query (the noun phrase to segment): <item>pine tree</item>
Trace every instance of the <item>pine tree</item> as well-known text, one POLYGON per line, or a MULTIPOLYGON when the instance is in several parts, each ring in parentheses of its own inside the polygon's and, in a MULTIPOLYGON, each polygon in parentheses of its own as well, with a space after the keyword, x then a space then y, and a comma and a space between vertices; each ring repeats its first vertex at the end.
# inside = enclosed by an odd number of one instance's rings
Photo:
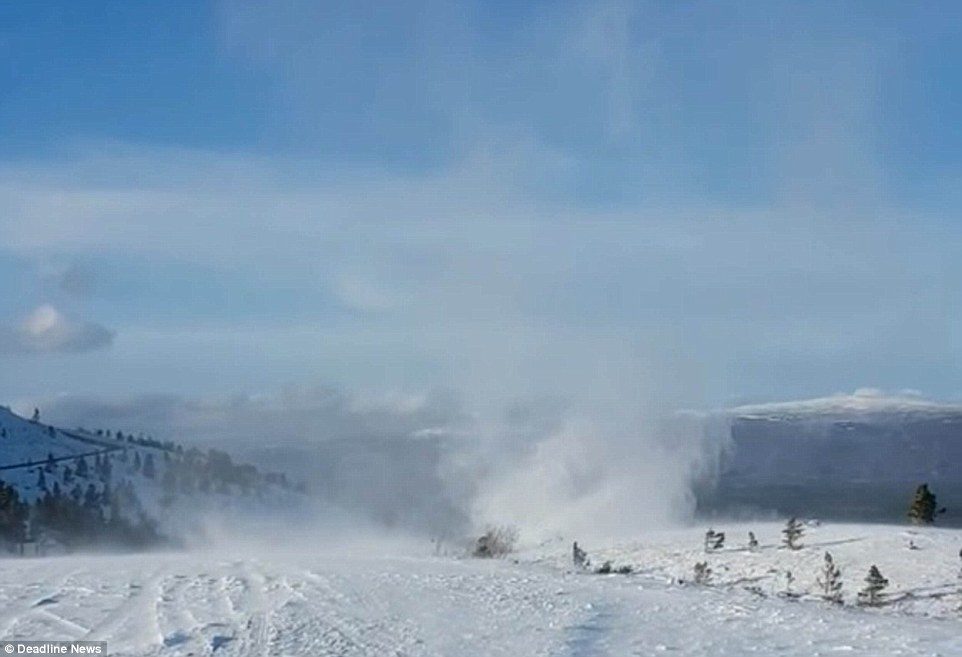
POLYGON ((802 546, 798 542, 804 532, 803 524, 794 517, 787 521, 785 529, 782 530, 784 546, 792 550, 799 550, 802 546))
MULTIPOLYGON (((935 495, 929 490, 928 485, 924 483, 917 488, 908 512, 908 516, 913 524, 920 525, 928 525, 933 523, 937 512, 937 500, 935 495)), ((940 514, 945 509, 938 511, 940 514)))
POLYGON ((573 563, 576 569, 584 569, 588 567, 589 563, 586 552, 578 546, 577 542, 574 542, 572 549, 573 563))
POLYGON ((145 458, 143 466, 142 474, 148 478, 153 479, 156 473, 153 455, 152 453, 148 453, 145 458))
POLYGON ((47 485, 45 473, 42 469, 37 472, 39 472, 37 484, 37 489, 43 491, 41 490, 46 490, 47 485))
POLYGON ((713 546, 712 545, 713 550, 718 550, 722 548, 724 544, 725 540, 725 532, 715 532, 715 540, 713 546))
POLYGON ((84 495, 84 504, 85 508, 92 509, 99 504, 99 496, 96 487, 91 482, 88 486, 84 495))
POLYGON ((825 561, 821 575, 818 580, 818 584, 822 591, 822 598, 830 602, 837 604, 842 604, 842 589, 841 572, 834 562, 833 558, 829 552, 825 552, 824 561, 825 561))
POLYGON ((23 523, 28 512, 28 505, 21 501, 17 489, 0 481, 0 537, 12 543, 21 543, 23 538, 23 523))
POLYGON ((722 548, 725 540, 725 532, 716 532, 710 528, 705 535, 705 551, 708 552, 714 551, 722 548))
POLYGON ((866 586, 858 595, 859 599, 859 604, 866 606, 877 606, 881 604, 883 600, 883 595, 882 591, 888 586, 889 582, 886 578, 884 578, 876 566, 872 565, 865 580, 866 586))
POLYGON ((753 532, 749 530, 748 535, 748 547, 749 551, 756 551, 759 545, 757 540, 753 532))

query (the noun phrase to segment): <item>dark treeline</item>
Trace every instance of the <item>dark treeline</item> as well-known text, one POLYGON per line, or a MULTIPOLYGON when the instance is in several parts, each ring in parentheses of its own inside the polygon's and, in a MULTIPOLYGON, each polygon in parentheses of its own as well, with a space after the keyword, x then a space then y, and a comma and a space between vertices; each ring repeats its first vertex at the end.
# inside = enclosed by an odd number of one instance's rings
POLYGON ((67 551, 94 546, 133 549, 173 544, 176 539, 161 532, 155 515, 172 506, 180 497, 189 500, 204 496, 234 496, 240 498, 263 498, 270 486, 301 492, 304 486, 293 486, 284 474, 261 474, 254 465, 234 463, 229 454, 218 450, 200 451, 171 444, 164 448, 147 442, 151 439, 134 439, 133 444, 67 460, 57 459, 49 452, 44 466, 27 468, 30 478, 37 476, 34 484, 25 483, 23 475, 13 477, 16 483, 0 482, 0 541, 8 551, 22 554, 43 553, 53 549, 67 551), (141 495, 146 495, 152 502, 145 505, 141 495))

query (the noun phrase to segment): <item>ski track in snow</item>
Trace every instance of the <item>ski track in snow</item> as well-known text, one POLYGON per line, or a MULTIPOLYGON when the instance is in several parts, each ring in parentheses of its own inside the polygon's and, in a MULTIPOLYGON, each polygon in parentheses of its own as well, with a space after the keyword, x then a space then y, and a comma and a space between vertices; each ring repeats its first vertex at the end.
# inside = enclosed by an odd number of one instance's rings
MULTIPOLYGON (((747 556, 735 550, 707 556, 718 574, 714 587, 671 584, 672 569, 686 573, 692 558, 705 556, 684 543, 699 539, 697 530, 649 544, 612 548, 598 555, 646 566, 644 575, 599 576, 569 571, 565 541, 522 553, 514 560, 486 561, 390 555, 279 555, 235 558, 210 553, 0 560, 0 639, 105 639, 111 655, 394 657, 505 655, 532 657, 587 657, 670 654, 699 656, 790 655, 903 655, 962 656, 962 618, 938 611, 925 615, 899 602, 884 610, 835 607, 814 599, 791 601, 745 590, 744 582, 766 582, 753 576, 771 565, 816 563, 830 542, 850 573, 849 586, 856 587, 854 561, 870 557, 879 543, 872 533, 901 539, 905 528, 861 530, 862 541, 847 541, 821 529, 810 533, 812 547, 797 554, 775 551, 747 556)), ((880 568, 893 579, 892 599, 958 605, 960 591, 948 581, 895 586, 907 576, 880 557, 880 568)), ((961 534, 917 535, 917 543, 933 547, 927 560, 940 561, 934 546, 941 540, 947 550, 961 534)), ((904 553, 917 557, 925 550, 904 553)))

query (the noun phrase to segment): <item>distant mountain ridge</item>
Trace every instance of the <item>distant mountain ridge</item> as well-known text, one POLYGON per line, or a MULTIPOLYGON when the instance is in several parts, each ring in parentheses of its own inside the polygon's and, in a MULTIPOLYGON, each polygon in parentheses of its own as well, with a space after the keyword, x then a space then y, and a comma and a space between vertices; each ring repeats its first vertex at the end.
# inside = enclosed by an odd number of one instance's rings
POLYGON ((701 483, 696 493, 701 510, 776 511, 783 514, 880 521, 904 521, 910 497, 917 484, 928 483, 950 511, 944 520, 952 525, 962 523, 962 406, 931 401, 912 396, 885 396, 872 392, 791 402, 741 406, 723 411, 727 435, 720 437, 723 452, 715 481, 701 483))
POLYGON ((874 416, 962 416, 962 404, 933 401, 914 395, 885 395, 875 389, 864 389, 849 395, 838 395, 804 400, 743 405, 727 409, 721 413, 736 418, 800 419, 829 420, 840 418, 862 419, 874 416))

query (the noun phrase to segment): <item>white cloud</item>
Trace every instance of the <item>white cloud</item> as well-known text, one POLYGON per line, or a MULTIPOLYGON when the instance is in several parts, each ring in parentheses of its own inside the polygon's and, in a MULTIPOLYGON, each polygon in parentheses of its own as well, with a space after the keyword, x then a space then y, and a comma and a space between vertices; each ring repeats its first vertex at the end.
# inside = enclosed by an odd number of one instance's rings
POLYGON ((437 434, 458 433, 469 420, 455 397, 440 393, 409 394, 396 391, 378 394, 352 394, 331 386, 300 386, 290 385, 276 393, 252 395, 185 397, 174 395, 146 395, 117 399, 106 399, 75 395, 64 395, 48 399, 29 399, 15 406, 24 410, 40 404, 50 419, 70 425, 80 424, 92 428, 113 428, 148 433, 193 443, 201 437, 211 445, 245 450, 269 446, 316 443, 328 440, 373 438, 401 440, 427 430, 437 434))
POLYGON ((109 346, 114 338, 114 333, 101 325, 67 317, 50 304, 43 304, 36 308, 18 323, 12 326, 0 326, 0 351, 26 353, 77 352, 91 351, 109 346))
MULTIPOLYGON (((152 367, 156 389, 183 389, 183 367, 195 368, 194 384, 223 389, 223 377, 207 373, 238 370, 233 358, 215 364, 195 349, 200 330, 222 331, 209 344, 228 344, 237 334, 252 330, 250 369, 262 353, 267 375, 300 380, 324 368, 349 386, 402 371, 389 384, 406 386, 412 378, 481 395, 575 392, 584 388, 622 390, 640 380, 662 389, 703 379, 712 397, 733 378, 739 394, 754 394, 773 383, 763 377, 778 353, 824 369, 828 387, 849 386, 847 378, 834 378, 842 358, 863 377, 876 376, 855 360, 871 346, 886 363, 885 349, 865 344, 861 328, 869 325, 892 342, 937 345, 937 341, 904 337, 943 320, 903 327, 904 317, 924 317, 942 307, 920 291, 944 288, 945 271, 939 266, 962 242, 959 230, 945 229, 936 245, 919 228, 927 218, 911 212, 845 210, 844 217, 774 204, 764 209, 724 208, 701 203, 665 208, 645 206, 597 209, 552 203, 531 192, 529 172, 555 160, 553 151, 533 142, 514 148, 476 148, 447 169, 409 176, 351 172, 315 177, 287 177, 284 162, 203 153, 107 149, 42 167, 0 166, 0 218, 0 231, 12 237, 6 248, 27 258, 36 253, 78 258, 122 254, 143 263, 189 263, 244 286, 305 291, 298 300, 308 319, 290 317, 282 305, 239 323, 184 317, 176 303, 157 308, 170 321, 162 326, 124 325, 125 345, 142 352, 125 354, 125 361, 152 367), (308 301, 318 288, 327 290, 340 306, 362 311, 349 320, 332 321, 308 301), (303 326, 316 337, 299 343, 296 363, 287 354, 295 348, 284 332, 303 326), (152 355, 166 349, 171 373, 152 355), (121 173, 133 169, 148 172, 132 182, 121 173), (742 375, 746 362, 761 364, 749 375, 742 375), (375 367, 374 353, 395 370, 375 367), (145 331, 158 338, 146 346, 145 331)), ((75 338, 54 340, 58 347, 90 343, 75 338)), ((7 332, 6 344, 25 342, 7 332)), ((255 375, 241 370, 246 386, 255 375)), ((101 326, 99 343, 110 343, 101 326)))

